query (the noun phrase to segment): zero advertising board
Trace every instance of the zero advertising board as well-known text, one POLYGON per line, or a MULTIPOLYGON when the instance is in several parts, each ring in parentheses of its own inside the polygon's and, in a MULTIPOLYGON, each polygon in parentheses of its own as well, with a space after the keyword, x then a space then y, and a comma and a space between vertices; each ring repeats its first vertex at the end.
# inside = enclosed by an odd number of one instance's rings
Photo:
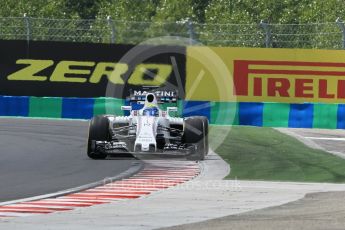
POLYGON ((110 97, 121 98, 127 96, 129 90, 139 89, 144 85, 164 87, 179 85, 183 89, 185 81, 185 47, 168 45, 142 45, 138 46, 132 45, 59 42, 33 41, 29 43, 22 41, 1 40, 0 45, 0 95, 15 96, 60 97, 110 97), (179 80, 175 78, 175 68, 179 71, 179 80))

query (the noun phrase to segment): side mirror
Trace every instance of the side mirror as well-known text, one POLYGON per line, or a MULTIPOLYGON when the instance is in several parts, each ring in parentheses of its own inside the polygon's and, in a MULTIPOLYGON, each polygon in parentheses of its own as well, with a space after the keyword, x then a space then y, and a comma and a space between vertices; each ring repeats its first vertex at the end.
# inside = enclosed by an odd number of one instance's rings
POLYGON ((178 108, 176 107, 167 107, 167 112, 168 116, 170 116, 170 112, 177 112, 178 110, 178 108))
POLYGON ((121 110, 126 111, 131 111, 132 107, 130 106, 121 106, 121 110))

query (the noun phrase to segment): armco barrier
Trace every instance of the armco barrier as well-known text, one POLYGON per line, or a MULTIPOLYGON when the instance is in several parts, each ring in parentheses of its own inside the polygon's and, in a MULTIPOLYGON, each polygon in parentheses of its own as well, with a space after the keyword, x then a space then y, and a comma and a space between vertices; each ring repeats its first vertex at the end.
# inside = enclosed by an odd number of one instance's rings
POLYGON ((345 129, 345 105, 340 105, 338 106, 337 119, 337 128, 340 129, 345 129))
MULTIPOLYGON (((324 128, 335 129, 333 128, 345 129, 345 104, 339 104, 306 103, 296 104, 281 103, 225 102, 193 101, 179 101, 179 105, 180 109, 179 114, 184 116, 201 115, 207 116, 211 124, 226 125, 249 125, 254 126, 277 127, 310 128, 324 128)), ((119 108, 126 102, 122 99, 110 98, 54 98, 46 97, 42 98, 36 97, 8 96, 0 96, 0 116, 40 117, 80 119, 89 119, 95 115, 104 114, 110 114, 123 115, 123 111, 119 108)))
POLYGON ((30 97, 29 104, 29 111, 28 116, 31 117, 41 117, 54 118, 61 117, 62 113, 62 98, 58 98, 36 97, 30 97))
POLYGON ((0 115, 3 116, 24 116, 24 117, 29 115, 29 97, 17 97, 5 96, 1 96, 0 99, 0 115))

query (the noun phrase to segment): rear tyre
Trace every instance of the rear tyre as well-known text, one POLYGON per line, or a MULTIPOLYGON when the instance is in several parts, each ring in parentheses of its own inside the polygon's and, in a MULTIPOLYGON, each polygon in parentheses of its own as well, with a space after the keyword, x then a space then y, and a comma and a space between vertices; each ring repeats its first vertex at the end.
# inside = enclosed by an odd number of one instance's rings
POLYGON ((93 142, 96 141, 109 141, 110 136, 109 131, 109 121, 107 117, 103 116, 96 116, 90 121, 89 132, 88 143, 87 154, 89 158, 94 159, 104 159, 108 156, 106 154, 98 152, 96 150, 93 142))
POLYGON ((199 117, 190 117, 185 120, 185 126, 183 138, 184 143, 189 144, 194 144, 196 147, 195 152, 188 156, 187 157, 188 160, 199 161, 204 160, 205 156, 206 142, 205 127, 204 120, 199 117))

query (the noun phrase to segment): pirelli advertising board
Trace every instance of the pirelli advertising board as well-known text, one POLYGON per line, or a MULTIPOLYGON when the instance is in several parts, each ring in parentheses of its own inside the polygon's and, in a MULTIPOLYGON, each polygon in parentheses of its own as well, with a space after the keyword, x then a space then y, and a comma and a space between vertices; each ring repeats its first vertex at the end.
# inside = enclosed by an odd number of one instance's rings
POLYGON ((21 96, 56 97, 111 97, 122 98, 128 94, 129 89, 135 89, 145 85, 167 88, 178 85, 183 88, 185 83, 185 66, 186 60, 185 52, 186 48, 182 46, 169 46, 161 45, 157 46, 143 45, 139 46, 127 45, 94 44, 90 43, 44 42, 33 41, 29 43, 25 41, 0 41, 0 95, 21 96), (178 70, 179 80, 175 78, 174 70, 178 70))
POLYGON ((345 103, 345 51, 339 50, 335 51, 325 50, 289 49, 236 48, 226 48, 196 47, 187 48, 187 75, 186 92, 192 89, 194 91, 191 100, 226 101, 255 102, 282 102, 291 103, 308 102, 341 103, 345 103), (209 57, 211 52, 216 58, 212 58, 208 61, 213 64, 205 65, 205 61, 201 61, 192 57, 199 56, 209 57), (195 87, 195 81, 198 81, 198 87, 195 87), (226 69, 221 72, 218 67, 226 69), (222 96, 226 92, 226 97, 222 96))

